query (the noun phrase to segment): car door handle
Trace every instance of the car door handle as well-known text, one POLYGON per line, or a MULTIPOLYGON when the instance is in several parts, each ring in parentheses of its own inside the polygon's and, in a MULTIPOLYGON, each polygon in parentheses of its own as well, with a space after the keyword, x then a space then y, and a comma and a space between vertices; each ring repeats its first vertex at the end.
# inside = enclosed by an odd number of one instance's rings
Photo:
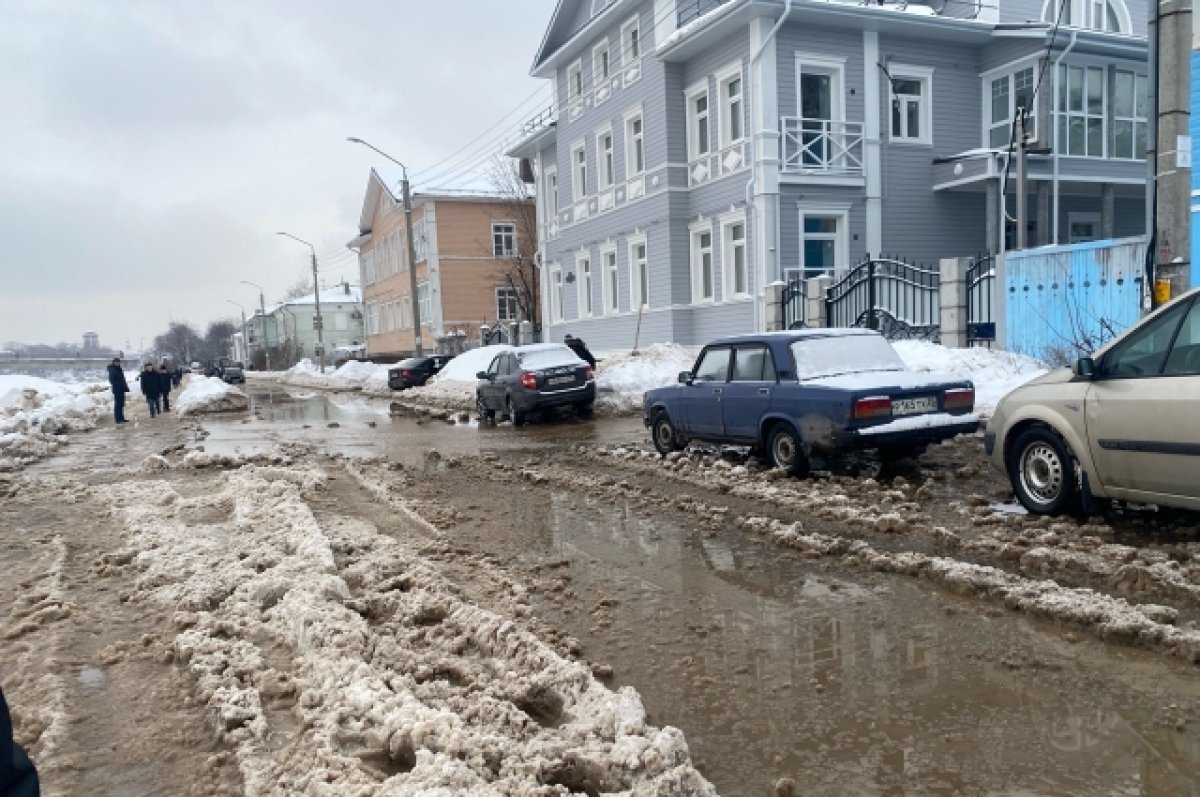
POLYGON ((721 395, 722 391, 722 388, 713 388, 712 391, 714 395, 721 395))
POLYGON ((759 395, 770 395, 770 390, 771 389, 763 387, 765 388, 759 388, 758 391, 759 395))

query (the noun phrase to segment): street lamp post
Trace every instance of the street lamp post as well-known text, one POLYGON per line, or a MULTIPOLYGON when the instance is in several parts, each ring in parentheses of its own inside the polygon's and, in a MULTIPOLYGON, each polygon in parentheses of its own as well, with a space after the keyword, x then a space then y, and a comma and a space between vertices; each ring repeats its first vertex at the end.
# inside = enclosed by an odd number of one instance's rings
POLYGON ((418 284, 416 273, 416 258, 412 222, 412 210, 410 188, 406 165, 358 137, 348 137, 349 142, 363 145, 402 168, 402 198, 405 217, 405 225, 409 266, 412 316, 414 320, 414 342, 415 356, 419 357, 423 355, 420 308, 417 292, 418 284))
POLYGON ((248 345, 246 321, 244 307, 238 303, 231 300, 225 300, 229 303, 238 307, 241 312, 242 330, 243 337, 242 339, 244 347, 248 345))
POLYGON ((265 362, 265 370, 271 371, 269 341, 267 333, 267 324, 265 310, 265 301, 262 287, 253 282, 245 280, 241 280, 242 283, 258 288, 260 301, 260 313, 262 332, 262 347, 264 352, 265 362))
POLYGON ((310 248, 314 284, 315 310, 314 324, 317 335, 317 352, 319 360, 320 373, 324 373, 325 353, 323 341, 323 320, 321 316, 318 274, 318 261, 312 244, 287 232, 277 232, 276 234, 290 238, 305 245, 310 248))

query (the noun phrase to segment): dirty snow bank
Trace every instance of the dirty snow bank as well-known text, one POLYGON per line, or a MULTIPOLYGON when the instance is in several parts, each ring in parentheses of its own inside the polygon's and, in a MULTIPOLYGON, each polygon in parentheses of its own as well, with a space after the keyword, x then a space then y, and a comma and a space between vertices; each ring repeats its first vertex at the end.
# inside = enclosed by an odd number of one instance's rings
POLYGON ((287 385, 334 390, 361 391, 377 395, 390 395, 391 392, 387 385, 387 371, 392 366, 352 360, 335 369, 329 365, 322 374, 319 367, 308 359, 304 359, 283 373, 260 374, 258 378, 275 380, 287 385))
POLYGON ((13 470, 51 453, 64 443, 66 432, 92 430, 101 418, 112 411, 112 395, 106 383, 65 384, 23 375, 0 375, 0 471, 13 470))
MULTIPOLYGON (((248 794, 557 795, 564 791, 630 795, 716 795, 692 766, 685 741, 678 729, 649 727, 638 694, 628 686, 614 692, 597 682, 585 664, 565 658, 509 618, 467 603, 414 549, 358 519, 316 520, 304 497, 322 486, 327 475, 311 465, 249 466, 219 476, 219 488, 186 498, 161 482, 122 484, 104 494, 129 531, 127 555, 139 572, 139 596, 176 612, 175 654, 196 678, 196 690, 218 735, 232 745, 248 794)), ((528 612, 526 590, 513 582, 511 608, 528 612)))
POLYGON ((597 375, 598 404, 616 413, 634 413, 640 411, 642 406, 642 394, 648 390, 676 383, 680 371, 690 371, 696 360, 696 351, 672 343, 653 345, 636 353, 622 354, 607 358, 598 364, 597 375))
POLYGON ((177 414, 181 417, 197 414, 243 410, 248 407, 248 399, 245 393, 218 378, 192 375, 176 401, 177 414))
POLYGON ((989 414, 1006 394, 1028 381, 1047 372, 1048 368, 1044 363, 1021 354, 981 347, 958 349, 920 340, 893 341, 894 347, 909 368, 915 371, 942 374, 973 380, 976 390, 976 409, 989 414))

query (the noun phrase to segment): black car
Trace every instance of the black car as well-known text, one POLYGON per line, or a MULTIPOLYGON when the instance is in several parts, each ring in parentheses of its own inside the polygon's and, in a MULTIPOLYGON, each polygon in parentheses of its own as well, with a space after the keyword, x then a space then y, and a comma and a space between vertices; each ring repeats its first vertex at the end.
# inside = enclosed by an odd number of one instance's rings
POLYGON ((551 407, 572 406, 581 417, 590 414, 595 400, 594 369, 563 344, 536 344, 512 348, 495 356, 487 370, 477 373, 476 405, 481 419, 493 419, 497 412, 503 412, 515 426, 523 424, 529 413, 551 407))
POLYGON ((221 375, 222 380, 229 384, 240 383, 245 383, 245 379, 242 362, 235 362, 225 366, 221 375))
POLYGON ((440 372, 453 357, 452 355, 432 355, 421 357, 409 358, 398 363, 388 370, 388 384, 391 389, 397 390, 424 385, 432 376, 440 372))

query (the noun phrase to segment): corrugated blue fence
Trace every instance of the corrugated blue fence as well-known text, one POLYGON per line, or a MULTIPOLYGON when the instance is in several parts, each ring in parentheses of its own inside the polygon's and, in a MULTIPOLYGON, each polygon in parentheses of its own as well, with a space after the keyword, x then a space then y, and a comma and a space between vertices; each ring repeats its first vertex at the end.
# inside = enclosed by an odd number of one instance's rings
POLYGON ((997 337, 1002 348, 1053 362, 1068 362, 1091 352, 1138 320, 1143 315, 1145 238, 1119 240, 1095 241, 1004 253, 999 259, 997 287, 1002 325, 997 337))

